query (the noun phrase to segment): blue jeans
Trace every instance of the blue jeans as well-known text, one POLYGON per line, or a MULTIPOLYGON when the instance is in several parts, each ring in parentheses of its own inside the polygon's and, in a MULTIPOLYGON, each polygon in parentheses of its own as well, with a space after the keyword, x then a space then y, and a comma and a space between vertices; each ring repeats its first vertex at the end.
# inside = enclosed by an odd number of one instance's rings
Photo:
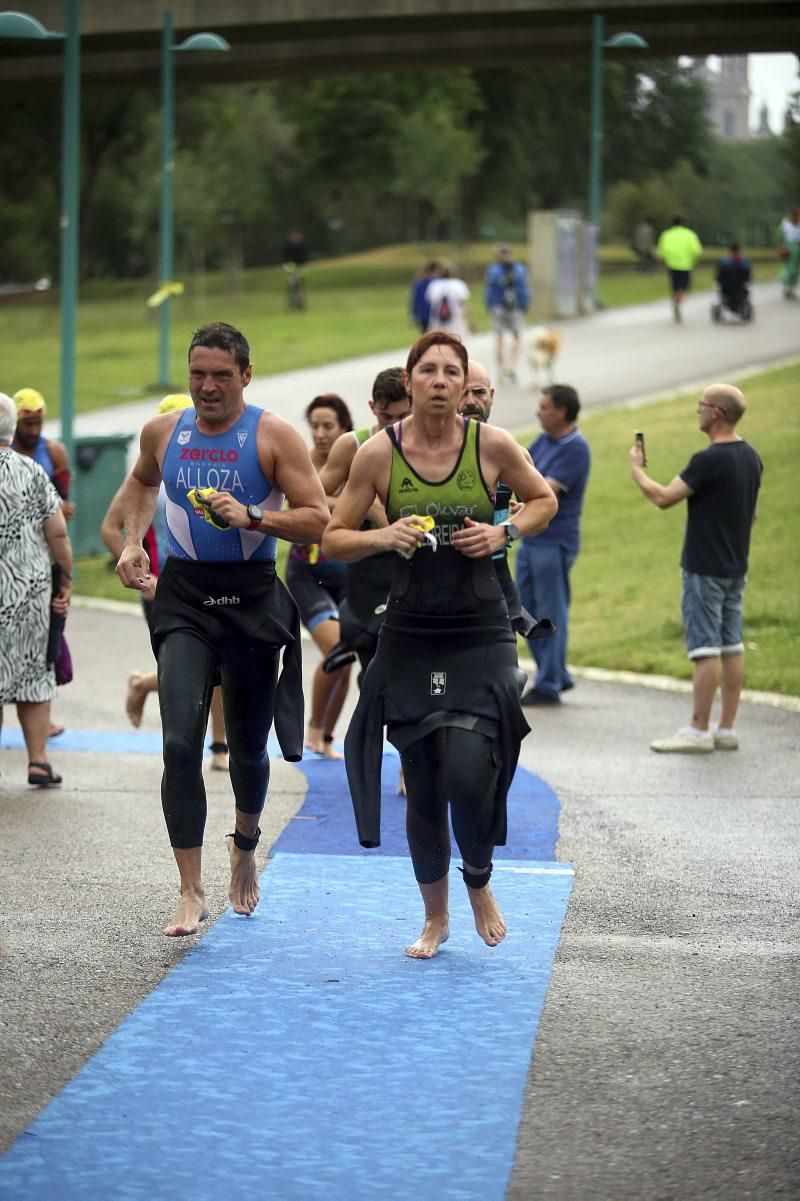
POLYGON ((558 545, 529 543, 523 541, 519 547, 516 563, 516 579, 522 603, 535 618, 549 618, 556 625, 557 633, 552 637, 528 640, 530 652, 538 667, 535 686, 541 692, 556 695, 574 683, 566 665, 568 630, 568 614, 571 595, 569 573, 577 555, 558 545))

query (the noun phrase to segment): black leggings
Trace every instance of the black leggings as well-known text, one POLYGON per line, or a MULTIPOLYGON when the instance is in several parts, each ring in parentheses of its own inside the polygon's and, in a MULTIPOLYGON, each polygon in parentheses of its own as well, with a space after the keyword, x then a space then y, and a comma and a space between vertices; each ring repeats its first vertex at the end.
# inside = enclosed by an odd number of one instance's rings
POLYGON ((407 835, 415 876, 419 884, 431 884, 441 879, 448 873, 450 858, 450 834, 448 820, 448 802, 455 839, 464 862, 483 871, 490 867, 494 845, 483 841, 492 823, 495 791, 499 770, 495 745, 489 737, 473 731, 453 727, 440 729, 413 743, 402 752, 401 757, 407 795, 407 835))
MULTIPOLYGON (((161 793, 163 810, 172 846, 180 849, 202 846, 207 807, 202 770, 203 744, 219 657, 201 638, 181 629, 164 637, 158 653, 159 700, 162 720, 164 764, 161 793)), ((226 737, 230 753, 230 775, 237 809, 248 814, 258 814, 263 810, 270 774, 267 741, 272 721, 279 652, 255 654, 245 645, 239 654, 227 657, 221 668, 226 737)))

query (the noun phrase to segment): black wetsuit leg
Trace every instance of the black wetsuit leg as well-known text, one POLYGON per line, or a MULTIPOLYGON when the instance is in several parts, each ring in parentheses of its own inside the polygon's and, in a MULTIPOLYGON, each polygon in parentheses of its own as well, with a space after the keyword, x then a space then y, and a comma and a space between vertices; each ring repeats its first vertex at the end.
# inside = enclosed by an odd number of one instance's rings
POLYGON ((203 745, 216 669, 216 655, 203 640, 185 630, 178 630, 163 637, 158 654, 158 689, 163 731, 164 770, 161 789, 162 805, 172 847, 185 849, 202 845, 206 813, 206 795, 202 772, 203 745))
POLYGON ((494 810, 494 800, 499 772, 499 759, 491 738, 479 732, 457 728, 446 729, 446 751, 444 769, 445 785, 450 807, 453 832, 463 860, 472 867, 487 870, 491 864, 494 845, 485 841, 486 833, 491 827, 494 810))
POLYGON ((455 837, 463 860, 472 867, 486 871, 491 863, 494 847, 485 841, 485 831, 491 828, 495 791, 499 769, 493 741, 482 733, 456 728, 444 728, 411 744, 401 755, 408 802, 407 815, 407 836, 416 879, 421 884, 433 883, 447 874, 450 857, 450 841, 448 819, 448 802, 455 837))
POLYGON ((259 814, 264 806, 270 775, 270 764, 267 751, 267 740, 273 719, 275 691, 279 664, 279 649, 272 654, 250 654, 247 647, 233 658, 227 656, 222 668, 222 693, 226 734, 230 755, 230 775, 237 809, 248 814, 259 814))
POLYGON ((419 884, 432 884, 448 874, 450 858, 450 834, 442 768, 444 760, 445 730, 438 730, 414 742, 402 752, 401 758, 407 797, 406 828, 410 854, 416 879, 419 884))

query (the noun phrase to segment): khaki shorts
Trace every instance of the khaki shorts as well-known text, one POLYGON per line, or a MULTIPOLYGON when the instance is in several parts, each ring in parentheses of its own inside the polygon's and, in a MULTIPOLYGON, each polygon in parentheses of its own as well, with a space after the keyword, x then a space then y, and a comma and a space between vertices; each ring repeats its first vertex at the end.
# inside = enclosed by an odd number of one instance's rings
POLYGON ((507 332, 519 336, 522 331, 524 322, 521 310, 512 310, 506 309, 501 306, 494 306, 491 311, 493 322, 493 329, 495 333, 507 332))

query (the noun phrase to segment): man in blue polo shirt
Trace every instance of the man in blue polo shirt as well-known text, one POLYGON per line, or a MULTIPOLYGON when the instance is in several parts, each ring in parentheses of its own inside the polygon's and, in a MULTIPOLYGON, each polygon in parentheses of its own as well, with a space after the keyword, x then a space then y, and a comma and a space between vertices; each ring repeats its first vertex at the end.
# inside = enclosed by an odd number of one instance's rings
POLYGON ((523 537, 517 556, 517 584, 523 606, 530 612, 551 619, 557 628, 557 636, 529 641, 529 648, 538 668, 534 684, 520 698, 523 705, 547 705, 560 703, 561 693, 573 687, 574 682, 566 666, 570 593, 570 572, 579 550, 579 523, 590 466, 590 451, 588 443, 575 424, 581 406, 576 390, 570 386, 557 384, 542 391, 537 415, 544 432, 528 447, 534 464, 556 493, 559 506, 548 527, 531 537, 523 537))

